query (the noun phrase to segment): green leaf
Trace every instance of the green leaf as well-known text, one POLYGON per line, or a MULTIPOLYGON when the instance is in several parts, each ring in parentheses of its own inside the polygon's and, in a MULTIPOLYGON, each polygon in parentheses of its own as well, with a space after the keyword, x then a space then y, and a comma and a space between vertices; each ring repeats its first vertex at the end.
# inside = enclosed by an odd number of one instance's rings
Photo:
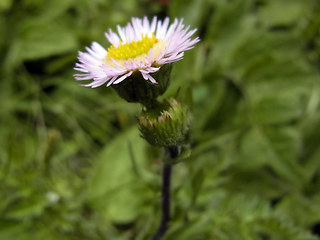
POLYGON ((266 2, 266 6, 261 7, 258 12, 259 18, 264 25, 268 27, 276 25, 287 25, 292 24, 299 21, 303 17, 305 16, 306 12, 308 12, 312 6, 312 1, 308 0, 304 1, 296 0, 271 0, 266 2), (285 11, 282 10, 285 9, 285 11))
POLYGON ((10 9, 11 6, 13 2, 13 0, 3 0, 1 1, 0 2, 0 12, 2 12, 2 11, 10 9))
POLYGON ((38 216, 42 214, 44 210, 44 209, 48 204, 48 203, 45 198, 45 196, 35 196, 34 194, 34 196, 24 199, 19 203, 17 203, 14 207, 10 208, 10 212, 6 215, 10 218, 13 219, 26 219, 38 216))
POLYGON ((133 146, 132 151, 135 157, 138 171, 143 174, 141 171, 149 159, 145 153, 146 143, 139 135, 139 133, 136 127, 134 127, 126 131, 110 142, 102 151, 96 166, 92 170, 91 174, 92 176, 87 187, 87 196, 88 200, 94 207, 98 207, 102 216, 107 219, 118 222, 125 222, 133 220, 139 213, 139 208, 141 207, 142 201, 140 193, 142 185, 141 181, 135 172, 132 160, 130 158, 130 154, 128 145, 129 141, 133 146))
POLYGON ((245 134, 242 140, 240 149, 242 163, 239 166, 243 169, 255 169, 260 168, 263 166, 268 166, 281 178, 292 183, 296 186, 301 186, 306 179, 298 163, 299 149, 299 136, 295 130, 287 128, 268 129, 264 130, 257 128, 253 128, 245 134))
POLYGON ((27 224, 26 223, 22 223, 18 221, 15 221, 7 219, 1 219, 0 222, 0 238, 1 240, 12 239, 21 239, 24 235, 25 237, 26 232, 25 232, 27 224))
POLYGON ((18 44, 19 48, 19 58, 22 60, 32 60, 65 53, 77 50, 77 42, 74 36, 70 30, 61 25, 52 22, 48 24, 42 24, 31 26, 29 27, 21 38, 21 40, 18 44))
POLYGON ((185 23, 188 24, 192 23, 193 27, 199 27, 202 23, 203 20, 205 24, 207 19, 205 17, 209 10, 210 10, 209 1, 207 0, 190 1, 188 2, 181 0, 172 0, 172 3, 171 1, 169 7, 170 12, 169 16, 183 18, 185 19, 185 23))

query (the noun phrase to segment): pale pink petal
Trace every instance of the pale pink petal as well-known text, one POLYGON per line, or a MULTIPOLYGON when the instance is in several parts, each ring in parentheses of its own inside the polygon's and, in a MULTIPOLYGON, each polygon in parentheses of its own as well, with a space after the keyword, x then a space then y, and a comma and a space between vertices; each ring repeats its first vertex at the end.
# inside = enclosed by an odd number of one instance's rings
POLYGON ((74 75, 75 79, 80 81, 87 80, 91 80, 93 82, 81 85, 94 88, 106 84, 109 86, 113 84, 117 84, 129 77, 135 72, 140 72, 143 78, 153 83, 157 83, 155 79, 150 74, 159 71, 162 65, 178 61, 182 59, 185 51, 193 48, 195 44, 200 41, 199 37, 191 38, 198 29, 189 30, 190 26, 185 26, 182 19, 175 18, 171 25, 170 20, 167 16, 164 20, 158 20, 156 16, 150 22, 147 17, 139 18, 132 18, 130 23, 123 27, 117 25, 117 34, 110 29, 105 34, 107 39, 114 47, 118 47, 123 44, 141 40, 146 34, 149 38, 154 34, 157 39, 165 43, 162 51, 157 50, 156 55, 154 49, 150 48, 146 54, 148 55, 143 58, 116 59, 109 57, 106 49, 97 42, 93 42, 90 47, 86 47, 84 52, 78 51, 78 61, 75 65, 74 69, 80 73, 74 75), (109 58, 113 64, 107 64, 109 58))

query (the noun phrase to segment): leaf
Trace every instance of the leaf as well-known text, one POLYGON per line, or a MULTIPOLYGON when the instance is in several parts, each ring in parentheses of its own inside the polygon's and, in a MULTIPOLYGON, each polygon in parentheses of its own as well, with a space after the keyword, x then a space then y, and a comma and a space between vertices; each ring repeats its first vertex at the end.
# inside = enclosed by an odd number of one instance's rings
POLYGON ((41 24, 29 27, 21 38, 21 42, 19 42, 19 56, 21 60, 32 60, 60 54, 76 50, 77 46, 77 42, 74 36, 70 30, 60 25, 52 22, 48 24, 41 24))
POLYGON ((1 219, 0 222, 0 238, 1 240, 12 239, 20 239, 25 235, 26 223, 22 223, 18 221, 15 221, 7 219, 1 219))
POLYGON ((268 27, 276 25, 287 25, 292 24, 299 21, 312 6, 312 1, 306 0, 308 1, 290 0, 271 0, 266 2, 266 6, 261 7, 258 12, 259 18, 264 25, 268 27), (285 9, 285 11, 282 10, 285 9))
POLYGON ((0 2, 0 12, 10 9, 11 6, 13 2, 13 0, 3 0, 1 1, 0 2))
POLYGON ((131 142, 133 147, 132 151, 135 156, 137 167, 140 172, 148 160, 145 151, 146 144, 139 134, 138 130, 134 127, 126 131, 110 142, 102 151, 97 164, 92 170, 90 180, 87 187, 87 199, 94 207, 98 207, 101 215, 112 221, 121 222, 125 222, 133 220, 139 213, 139 208, 142 204, 139 192, 142 186, 138 176, 135 175, 135 171, 133 168, 128 145, 128 142, 131 142))
POLYGON ((252 112, 251 114, 254 121, 260 124, 267 124, 286 123, 297 119, 301 117, 303 113, 302 111, 303 107, 299 99, 292 95, 291 96, 275 95, 274 96, 270 96, 263 99, 257 101, 252 104, 252 112))
POLYGON ((29 219, 40 215, 43 213, 44 209, 48 204, 47 200, 46 202, 45 196, 38 196, 34 195, 24 199, 19 203, 17 205, 16 203, 14 207, 10 208, 10 212, 6 215, 10 218, 13 219, 29 219))
POLYGON ((310 198, 305 196, 298 193, 293 193, 291 194, 278 204, 277 209, 280 213, 288 215, 291 219, 295 219, 296 223, 300 225, 301 226, 307 226, 307 227, 320 220, 320 208, 318 203, 320 198, 319 199, 319 195, 316 194, 316 192, 314 197, 310 198), (295 207, 299 205, 299 208, 295 207))
POLYGON ((237 0, 232 2, 222 1, 217 1, 215 5, 215 12, 209 20, 208 24, 210 27, 207 32, 205 40, 208 40, 209 54, 208 53, 207 63, 204 69, 206 74, 213 74, 218 71, 218 72, 222 71, 231 64, 232 58, 232 54, 239 45, 246 41, 246 40, 255 29, 256 17, 247 13, 252 5, 252 1, 248 0, 241 1, 237 0))
POLYGON ((253 128, 245 134, 242 140, 240 148, 241 158, 242 162, 239 166, 243 169, 249 169, 253 170, 264 166, 268 166, 280 177, 290 182, 296 186, 301 186, 306 179, 298 164, 299 148, 299 138, 296 132, 292 129, 283 128, 262 130, 258 128, 253 128))
POLYGON ((192 1, 186 2, 182 0, 172 0, 174 1, 170 2, 169 8, 170 12, 170 16, 175 17, 183 18, 185 19, 185 23, 188 24, 192 23, 193 27, 198 27, 201 25, 202 21, 206 22, 205 18, 206 14, 210 9, 208 0, 204 0, 192 1))
POLYGON ((254 128, 246 132, 246 133, 243 137, 241 143, 240 150, 242 162, 241 164, 241 168, 244 168, 255 169, 260 167, 266 164, 274 158, 274 152, 269 148, 263 135, 259 129, 255 128, 254 128))

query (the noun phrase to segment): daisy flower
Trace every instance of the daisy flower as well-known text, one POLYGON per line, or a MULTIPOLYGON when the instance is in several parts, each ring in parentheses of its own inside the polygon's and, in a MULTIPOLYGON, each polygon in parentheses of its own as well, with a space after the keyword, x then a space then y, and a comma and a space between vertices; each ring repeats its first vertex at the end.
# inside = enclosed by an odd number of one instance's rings
POLYGON ((151 22, 145 17, 142 19, 138 18, 134 18, 124 27, 117 26, 117 34, 110 29, 105 35, 111 45, 107 50, 98 43, 94 41, 90 47, 86 47, 86 52, 79 51, 78 59, 79 61, 75 66, 75 70, 82 72, 74 75, 76 80, 93 80, 91 83, 82 85, 94 88, 105 84, 109 86, 112 84, 118 84, 136 73, 141 74, 144 79, 153 83, 157 83, 156 79, 151 76, 151 74, 159 71, 162 66, 166 64, 181 60, 184 55, 184 51, 191 49, 199 40, 199 38, 191 39, 191 36, 195 33, 197 29, 189 30, 190 26, 185 27, 183 23, 183 19, 177 19, 177 17, 171 25, 168 17, 162 21, 154 17, 151 22))

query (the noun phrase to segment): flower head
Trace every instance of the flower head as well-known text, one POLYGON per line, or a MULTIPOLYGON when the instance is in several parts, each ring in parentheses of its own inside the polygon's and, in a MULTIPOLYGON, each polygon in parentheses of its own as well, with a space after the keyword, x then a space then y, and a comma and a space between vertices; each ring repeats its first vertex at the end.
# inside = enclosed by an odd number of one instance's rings
POLYGON ((91 83, 82 85, 94 88, 105 84, 109 85, 120 83, 130 76, 137 73, 141 75, 144 80, 148 80, 154 83, 158 83, 150 74, 157 72, 165 64, 171 63, 182 59, 184 55, 184 51, 191 49, 199 40, 199 38, 191 39, 191 36, 195 33, 197 29, 189 30, 190 26, 185 27, 182 20, 175 19, 173 23, 169 25, 169 17, 165 18, 163 21, 159 20, 155 16, 150 23, 148 17, 142 19, 134 18, 124 27, 117 26, 117 34, 110 29, 105 35, 111 45, 107 50, 96 42, 92 43, 91 47, 86 47, 87 52, 79 52, 78 59, 80 63, 76 63, 75 69, 83 73, 73 75, 78 80, 93 80, 91 83))

